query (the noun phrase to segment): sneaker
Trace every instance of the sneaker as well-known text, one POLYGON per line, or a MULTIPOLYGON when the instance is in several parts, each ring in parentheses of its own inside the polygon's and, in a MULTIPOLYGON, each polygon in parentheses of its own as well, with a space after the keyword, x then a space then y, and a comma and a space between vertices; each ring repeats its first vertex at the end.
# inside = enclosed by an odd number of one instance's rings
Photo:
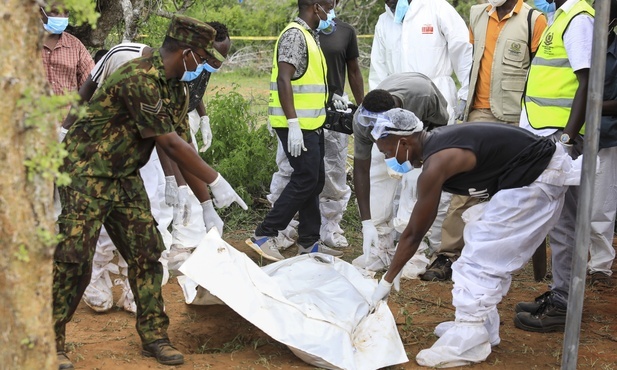
POLYGON ((72 363, 64 351, 58 351, 57 354, 58 369, 61 370, 74 370, 74 367, 72 363))
POLYGON ((535 298, 534 302, 520 302, 516 304, 515 309, 515 313, 525 312, 532 313, 536 313, 542 305, 544 305, 546 301, 552 297, 553 293, 552 291, 548 291, 535 298))
POLYGON ((319 241, 310 246, 305 248, 298 244, 298 255, 301 255, 311 253, 322 253, 334 256, 335 257, 341 257, 343 254, 343 252, 330 248, 325 245, 320 241, 319 241))
POLYGON ((452 262, 449 258, 444 255, 438 255, 431 265, 426 271, 420 278, 424 281, 446 281, 451 280, 452 272, 451 265, 452 267, 452 262))
POLYGON ((264 258, 273 261, 279 261, 284 259, 285 257, 281 255, 276 245, 274 237, 262 237, 254 236, 246 240, 246 244, 254 250, 260 255, 264 258))
POLYGON ((599 271, 591 274, 588 278, 588 285, 591 286, 598 286, 611 287, 614 285, 612 281, 611 276, 599 271))
POLYGON ((514 323, 517 328, 527 331, 544 333, 551 332, 563 332, 565 328, 567 310, 555 304, 551 296, 549 296, 541 305, 536 312, 521 312, 517 313, 514 319, 514 323))
POLYGON ((160 339, 151 343, 143 345, 142 350, 142 354, 147 357, 155 357, 159 363, 166 365, 179 365, 184 363, 184 358, 183 354, 173 347, 170 343, 168 339, 160 339))

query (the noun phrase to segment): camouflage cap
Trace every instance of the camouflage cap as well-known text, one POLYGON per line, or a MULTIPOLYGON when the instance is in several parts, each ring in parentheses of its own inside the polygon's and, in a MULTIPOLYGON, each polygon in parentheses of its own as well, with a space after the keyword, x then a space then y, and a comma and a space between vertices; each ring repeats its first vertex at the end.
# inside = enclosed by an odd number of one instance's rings
POLYGON ((175 15, 172 19, 166 35, 194 47, 205 49, 209 47, 214 39, 216 34, 216 30, 206 23, 190 17, 179 15, 175 15))

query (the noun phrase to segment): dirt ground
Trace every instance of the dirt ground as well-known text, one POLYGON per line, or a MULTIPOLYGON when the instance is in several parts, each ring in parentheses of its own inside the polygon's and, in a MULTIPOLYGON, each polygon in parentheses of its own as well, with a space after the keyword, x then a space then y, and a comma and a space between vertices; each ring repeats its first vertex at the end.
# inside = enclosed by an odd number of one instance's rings
MULTIPOLYGON (((173 367, 160 365, 154 359, 142 357, 139 337, 134 328, 135 316, 115 307, 110 313, 96 314, 81 302, 72 322, 67 325, 67 340, 68 354, 78 369, 315 369, 297 358, 283 345, 275 341, 226 306, 190 306, 185 304, 182 291, 174 278, 163 289, 167 313, 170 317, 169 335, 173 344, 185 354, 185 365, 173 367)), ((471 366, 476 369, 557 369, 561 366, 563 333, 546 334, 525 332, 513 327, 514 305, 520 301, 528 301, 547 290, 547 282, 535 282, 530 264, 514 277, 510 291, 498 307, 501 318, 501 344, 494 348, 486 362, 471 366)), ((390 295, 389 305, 396 318, 398 328, 410 361, 389 369, 416 369, 415 356, 420 350, 431 346, 437 338, 432 332, 437 323, 454 319, 454 310, 451 304, 451 283, 424 282, 420 280, 403 280, 401 292, 390 295)), ((617 287, 591 287, 586 290, 580 340, 578 369, 617 369, 617 287)), ((256 254, 246 247, 240 234, 234 234, 226 241, 258 262, 256 254)), ((360 252, 361 246, 346 249, 345 260, 349 261, 360 252)), ((121 292, 113 291, 117 300, 121 292)))

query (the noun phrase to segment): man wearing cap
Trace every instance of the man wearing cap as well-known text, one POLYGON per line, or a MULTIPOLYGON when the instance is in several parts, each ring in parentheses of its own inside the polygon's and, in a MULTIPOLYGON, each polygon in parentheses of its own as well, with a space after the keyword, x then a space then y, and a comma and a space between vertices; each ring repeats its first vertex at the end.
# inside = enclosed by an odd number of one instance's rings
POLYGON ((469 209, 463 216, 466 221, 464 236, 466 244, 459 259, 452 264, 454 286, 452 292, 455 309, 455 321, 439 324, 434 332, 440 339, 429 349, 423 350, 415 357, 419 365, 433 367, 451 367, 484 361, 491 352, 491 346, 499 343, 499 317, 496 306, 509 289, 512 273, 521 268, 532 256, 537 246, 557 221, 564 203, 564 197, 569 185, 577 185, 580 180, 580 162, 574 163, 562 145, 514 126, 489 123, 472 123, 437 128, 430 132, 422 131, 423 124, 413 113, 399 109, 394 109, 376 117, 371 134, 393 170, 406 173, 413 167, 423 167, 418 182, 418 197, 408 224, 403 233, 389 269, 380 282, 373 296, 374 305, 388 296, 394 279, 406 263, 414 254, 436 215, 442 190, 455 194, 490 199, 469 209))
POLYGON ((161 287, 163 268, 158 261, 164 245, 153 218, 144 185, 138 171, 148 160, 156 143, 176 163, 188 183, 196 194, 204 194, 209 183, 216 207, 225 207, 236 201, 246 210, 246 206, 224 178, 204 162, 190 143, 187 120, 188 99, 186 82, 195 78, 203 68, 206 52, 215 36, 215 29, 202 22, 188 17, 178 16, 173 19, 161 48, 146 56, 128 62, 111 75, 93 96, 86 110, 86 115, 71 126, 64 141, 68 154, 60 170, 69 174, 72 181, 70 185, 59 187, 62 212, 58 220, 59 228, 62 238, 55 250, 53 274, 53 318, 60 369, 73 369, 72 365, 64 351, 66 323, 70 321, 90 280, 92 258, 101 227, 105 226, 112 240, 128 264, 128 278, 136 303, 136 329, 141 338, 144 356, 155 357, 161 364, 174 365, 184 363, 183 355, 170 344, 167 334, 169 319, 165 313, 161 287))

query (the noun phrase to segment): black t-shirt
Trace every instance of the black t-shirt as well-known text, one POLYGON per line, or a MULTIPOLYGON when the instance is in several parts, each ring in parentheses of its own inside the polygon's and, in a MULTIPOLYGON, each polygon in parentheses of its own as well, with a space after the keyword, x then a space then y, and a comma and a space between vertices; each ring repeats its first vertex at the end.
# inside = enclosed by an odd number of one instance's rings
POLYGON ((359 54, 355 29, 350 25, 340 20, 335 18, 336 30, 332 33, 328 35, 321 33, 319 35, 321 49, 325 57, 328 68, 327 81, 330 91, 340 95, 344 92, 346 73, 346 64, 348 60, 358 59, 359 54))
POLYGON ((205 70, 194 80, 188 82, 189 96, 189 103, 188 112, 190 112, 196 108, 198 104, 202 101, 211 75, 211 73, 205 70))
POLYGON ((547 167, 555 150, 555 143, 548 138, 539 137, 526 130, 506 124, 490 123, 467 123, 463 124, 441 127, 434 129, 424 143, 423 158, 425 160, 435 153, 448 148, 457 148, 468 149, 475 153, 477 159, 476 166, 473 170, 458 174, 446 180, 443 186, 443 190, 455 194, 485 198, 492 196, 499 190, 526 186, 532 183, 547 167))

